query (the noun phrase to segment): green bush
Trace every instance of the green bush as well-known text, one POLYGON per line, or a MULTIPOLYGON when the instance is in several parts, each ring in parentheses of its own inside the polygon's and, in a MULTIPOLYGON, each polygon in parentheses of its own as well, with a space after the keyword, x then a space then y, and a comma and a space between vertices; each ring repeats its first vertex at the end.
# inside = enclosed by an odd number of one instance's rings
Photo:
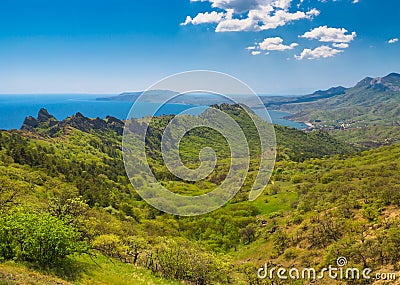
POLYGON ((20 261, 26 261, 35 263, 41 266, 53 266, 58 264, 69 255, 84 252, 86 248, 85 243, 79 241, 80 235, 74 228, 57 218, 46 213, 37 213, 16 212, 0 218, 0 258, 4 260, 8 260, 12 259, 20 261))
POLYGON ((159 239, 158 243, 153 250, 152 259, 148 268, 164 277, 173 279, 189 281, 199 285, 212 284, 218 284, 221 282, 225 282, 229 275, 229 267, 227 261, 210 252, 206 252, 196 245, 183 239, 171 239, 164 238, 159 239))

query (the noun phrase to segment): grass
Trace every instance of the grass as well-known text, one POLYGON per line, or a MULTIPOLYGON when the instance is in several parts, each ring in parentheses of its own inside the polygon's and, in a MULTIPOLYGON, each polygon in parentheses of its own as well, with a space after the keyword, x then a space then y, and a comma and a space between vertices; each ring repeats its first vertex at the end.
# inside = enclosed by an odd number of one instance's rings
MULTIPOLYGON (((280 186, 280 191, 275 194, 268 194, 268 189, 265 190, 263 195, 262 195, 252 203, 256 206, 260 213, 258 218, 268 221, 267 229, 271 228, 275 223, 281 226, 284 220, 281 216, 285 215, 285 213, 292 210, 291 204, 298 199, 298 195, 295 191, 291 191, 290 188, 293 187, 291 183, 285 182, 283 183, 274 183, 280 186), (275 216, 279 217, 276 220, 275 216)), ((239 250, 231 253, 234 259, 238 263, 248 262, 251 261, 256 263, 263 261, 270 260, 273 254, 273 246, 271 242, 266 242, 265 238, 258 238, 257 240, 250 244, 239 248, 239 250)))
POLYGON ((92 259, 87 256, 81 256, 73 259, 80 267, 73 281, 66 281, 55 276, 55 273, 38 271, 32 268, 27 265, 19 264, 12 262, 8 262, 0 264, 0 285, 77 285, 104 285, 108 284, 113 285, 177 285, 182 283, 161 278, 154 275, 149 271, 145 269, 136 267, 132 265, 123 263, 116 260, 112 260, 103 256, 99 256, 92 259))
POLYGON ((0 285, 34 285, 38 284, 39 285, 43 284, 48 285, 71 285, 73 284, 55 277, 49 276, 28 268, 29 267, 11 262, 6 263, 0 264, 0 285))
POLYGON ((392 144, 400 142, 400 126, 367 126, 369 127, 358 128, 354 128, 343 130, 337 130, 330 132, 332 136, 339 140, 359 146, 364 147, 372 146, 377 147, 379 146, 392 144))
MULTIPOLYGON (((53 284, 68 285, 101 285, 105 284, 126 285, 175 285, 182 284, 181 282, 164 279, 154 275, 146 269, 140 268, 101 256, 96 257, 92 259, 87 256, 81 256, 74 259, 75 267, 69 273, 63 272, 41 272, 20 264, 10 263, 0 264, 0 285, 29 284, 44 284, 49 285, 53 284), (64 276, 63 280, 55 276, 64 276)), ((278 182, 280 189, 276 194, 268 193, 268 189, 257 200, 253 202, 259 211, 260 218, 270 219, 274 214, 287 212, 291 210, 291 204, 298 199, 297 193, 290 189, 294 186, 288 182, 278 182)), ((272 244, 260 239, 251 244, 243 247, 233 254, 236 261, 245 260, 259 261, 261 259, 266 260, 270 258, 273 251, 272 244)))
POLYGON ((88 257, 80 257, 79 261, 84 263, 91 264, 90 271, 83 273, 80 279, 76 284, 89 285, 101 285, 105 284, 122 285, 177 285, 182 283, 176 281, 172 281, 157 277, 153 275, 147 270, 106 258, 106 257, 101 256, 94 259, 97 265, 88 257))
POLYGON ((277 193, 272 195, 267 193, 267 190, 264 191, 263 195, 259 195, 261 196, 253 202, 254 204, 260 212, 260 215, 264 216, 269 216, 272 214, 280 212, 286 212, 292 210, 291 206, 293 202, 294 202, 298 199, 298 195, 296 191, 293 191, 289 188, 293 188, 291 183, 279 183, 281 190, 277 193))

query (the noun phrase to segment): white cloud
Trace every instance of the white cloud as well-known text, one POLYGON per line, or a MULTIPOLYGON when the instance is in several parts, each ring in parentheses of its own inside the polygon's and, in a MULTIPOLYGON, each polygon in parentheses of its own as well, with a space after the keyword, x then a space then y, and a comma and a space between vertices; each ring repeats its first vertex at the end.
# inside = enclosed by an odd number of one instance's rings
POLYGON ((273 1, 274 6, 278 8, 280 8, 285 10, 288 9, 291 5, 291 1, 293 0, 278 0, 274 2, 273 1))
POLYGON ((229 18, 221 21, 216 28, 216 32, 224 32, 247 31, 260 31, 272 29, 276 29, 278 27, 283 26, 290 22, 303 19, 310 19, 315 16, 318 16, 320 12, 315 9, 313 9, 307 12, 298 11, 293 13, 280 9, 275 11, 272 6, 265 6, 257 10, 251 10, 246 18, 238 19, 229 18))
POLYGON ((310 59, 327 58, 332 57, 337 54, 343 52, 343 50, 340 50, 334 49, 328 46, 321 46, 311 50, 313 49, 304 49, 300 55, 299 56, 295 55, 296 60, 310 59))
POLYGON ((346 29, 342 28, 329 28, 326 26, 321 26, 319 27, 314 29, 298 37, 310 39, 316 39, 322 42, 348 43, 354 40, 356 36, 356 32, 352 32, 351 34, 347 34, 348 32, 346 29))
POLYGON ((347 43, 333 43, 332 46, 336 48, 338 48, 345 49, 349 47, 349 44, 347 43))
POLYGON ((232 9, 236 13, 243 13, 248 11, 252 9, 256 9, 262 1, 256 0, 210 0, 207 2, 211 2, 213 8, 217 8, 225 10, 232 9))
POLYGON ((262 42, 254 44, 256 45, 254 46, 250 46, 245 49, 250 50, 252 55, 257 55, 262 53, 263 51, 267 55, 271 53, 268 51, 280 51, 291 50, 298 46, 298 44, 296 43, 292 43, 288 45, 283 44, 283 39, 279 37, 272 37, 268 38, 265 38, 262 42))
POLYGON ((223 21, 220 22, 217 26, 215 30, 217 32, 228 32, 245 31, 257 30, 257 25, 251 19, 247 18, 245 19, 227 19, 223 21))
POLYGON ((394 39, 390 39, 388 42, 389 44, 393 44, 399 41, 399 39, 397 38, 392 38, 394 39))
POLYGON ((226 15, 225 13, 218 13, 214 11, 210 12, 202 13, 200 13, 196 16, 193 18, 189 16, 188 15, 184 23, 181 23, 181 25, 195 24, 193 25, 195 25, 207 23, 217 23, 221 21, 226 15))
POLYGON ((210 2, 212 7, 223 10, 222 12, 200 13, 193 18, 187 15, 186 21, 181 25, 193 24, 195 25, 207 23, 218 23, 215 32, 258 31, 273 29, 287 24, 290 22, 305 19, 311 19, 315 16, 317 16, 321 13, 316 9, 312 9, 306 12, 302 11, 289 11, 293 0, 190 0, 193 2, 199 1, 204 2, 210 2))
POLYGON ((283 9, 287 10, 291 5, 292 0, 191 0, 191 2, 211 2, 211 7, 220 9, 225 10, 232 9, 236 13, 244 13, 248 12, 252 10, 259 10, 260 7, 265 6, 271 6, 276 8, 283 9))
POLYGON ((267 51, 279 51, 290 50, 299 45, 296 43, 292 43, 289 45, 284 45, 283 43, 283 39, 279 37, 273 37, 271 38, 267 38, 262 41, 264 42, 258 43, 258 47, 260 50, 267 51))
POLYGON ((353 0, 352 3, 354 4, 359 3, 360 0, 353 0))
MULTIPOLYGON (((186 25, 191 24, 196 25, 210 23, 216 23, 215 32, 242 32, 246 31, 257 32, 275 29, 293 22, 301 20, 311 20, 320 14, 320 10, 310 7, 308 11, 301 8, 305 4, 305 0, 203 0, 189 0, 192 2, 209 2, 211 7, 216 11, 199 13, 193 18, 188 16, 182 25, 186 25)), ((304 49, 301 54, 294 56, 298 59, 310 59, 331 57, 344 51, 357 36, 356 32, 350 32, 344 28, 333 28, 326 26, 321 26, 308 31, 298 37, 317 40, 326 43, 332 43, 333 46, 323 45, 314 49, 304 49)), ((276 37, 274 38, 267 38, 260 42, 245 48, 253 55, 258 55, 270 51, 279 51, 292 50, 299 45, 296 43, 284 44, 282 37, 276 37)), ((352 3, 358 3, 360 0, 351 0, 352 3)), ((329 0, 317 0, 321 2, 326 2, 329 0)))
POLYGON ((301 11, 298 11, 294 13, 291 13, 284 10, 278 10, 274 15, 265 17, 262 22, 263 23, 260 27, 260 30, 263 30, 274 29, 280 26, 283 26, 290 22, 302 19, 310 19, 314 16, 318 16, 320 12, 318 10, 314 9, 310 11, 305 13, 301 11))

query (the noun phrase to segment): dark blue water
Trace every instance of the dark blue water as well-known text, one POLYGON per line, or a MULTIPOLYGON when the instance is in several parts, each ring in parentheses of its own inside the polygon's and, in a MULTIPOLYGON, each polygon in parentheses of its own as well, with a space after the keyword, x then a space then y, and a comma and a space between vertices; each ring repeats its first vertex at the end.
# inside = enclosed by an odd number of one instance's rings
MULTIPOLYGON (((104 101, 96 101, 96 97, 107 97, 107 95, 89 95, 85 94, 77 95, 0 95, 0 129, 19 129, 27 116, 37 117, 37 113, 41 108, 45 108, 60 121, 79 112, 87 117, 94 118, 98 117, 104 118, 108 115, 121 119, 126 119, 132 106, 132 102, 104 101)), ((283 112, 269 111, 272 121, 277 124, 302 129, 307 126, 304 124, 295 122, 284 119, 288 114, 283 112)), ((193 107, 192 105, 176 104, 165 104, 155 115, 180 113, 188 109, 193 107)), ((135 115, 142 117, 150 115, 155 103, 141 103, 143 105, 135 115)))

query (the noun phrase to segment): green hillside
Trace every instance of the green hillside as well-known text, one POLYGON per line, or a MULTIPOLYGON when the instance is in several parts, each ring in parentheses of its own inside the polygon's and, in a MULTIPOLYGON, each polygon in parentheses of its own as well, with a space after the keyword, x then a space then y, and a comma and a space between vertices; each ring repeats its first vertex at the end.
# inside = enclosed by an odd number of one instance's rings
MULTIPOLYGON (((359 268, 369 268, 375 272, 387 273, 394 272, 398 277, 400 261, 398 250, 399 246, 400 198, 399 170, 400 146, 395 145, 361 153, 357 155, 319 159, 311 159, 297 164, 287 161, 278 162, 273 179, 273 184, 269 186, 264 199, 269 202, 279 200, 279 193, 297 193, 297 198, 291 205, 291 210, 260 215, 267 223, 258 232, 259 239, 234 253, 234 258, 240 260, 255 270, 267 261, 270 267, 303 268, 308 267, 321 268, 336 264, 337 257, 345 257, 349 262, 349 266, 359 268)), ((376 280, 364 281, 358 283, 351 281, 343 284, 375 284, 376 280)), ((316 284, 338 284, 337 281, 324 280, 316 284)), ((376 284, 396 284, 392 281, 387 283, 376 282, 376 284)), ((281 284, 303 284, 290 282, 281 284)))
MULTIPOLYGON (((251 150, 251 167, 242 190, 227 205, 216 211, 197 217, 177 217, 163 213, 151 207, 138 196, 126 177, 121 150, 121 121, 110 117, 105 120, 84 118, 80 113, 60 123, 42 109, 39 117, 26 120, 22 131, 0 131, 0 284, 85 284, 177 284, 183 281, 189 284, 260 284, 254 269, 269 260, 274 263, 321 266, 330 262, 340 253, 358 266, 365 262, 374 269, 395 267, 400 264, 395 250, 398 246, 397 234, 399 194, 399 145, 359 153, 352 147, 321 132, 306 133, 288 128, 275 126, 278 146, 278 160, 271 181, 263 195, 253 202, 248 201, 248 193, 258 169, 259 148, 254 126, 239 106, 218 106, 227 112, 244 128, 251 150)), ((210 143, 218 152, 221 159, 215 171, 203 181, 188 184, 172 178, 161 163, 159 151, 160 135, 172 117, 164 116, 153 119, 147 143, 147 151, 153 170, 162 182, 172 191, 191 195, 207 192, 220 184, 229 167, 226 140, 211 131, 202 128, 191 131, 181 142, 181 157, 190 167, 198 164, 198 150, 210 143)), ((136 121, 138 128, 142 122, 136 121)))
POLYGON ((334 137, 338 140, 346 143, 346 142, 358 147, 365 149, 393 144, 400 143, 400 126, 384 126, 378 125, 376 126, 372 126, 361 128, 351 128, 342 130, 338 129, 330 131, 329 134, 334 137))
POLYGON ((400 74, 392 73, 385 77, 372 79, 368 77, 361 81, 356 86, 347 89, 326 99, 321 99, 308 102, 293 104, 284 104, 279 109, 294 113, 293 118, 297 120, 313 122, 317 125, 334 126, 340 126, 345 123, 346 128, 355 127, 361 127, 377 125, 392 125, 394 122, 399 124, 400 116, 400 74))
POLYGON ((392 73, 384 77, 372 78, 368 77, 359 82, 356 86, 349 88, 338 87, 323 91, 318 91, 310 95, 300 96, 292 98, 275 99, 270 102, 266 101, 266 105, 270 108, 292 113, 290 119, 298 121, 308 122, 313 128, 329 132, 340 141, 344 142, 348 142, 357 147, 360 147, 365 149, 372 146, 377 147, 386 145, 400 141, 400 74, 392 73))

